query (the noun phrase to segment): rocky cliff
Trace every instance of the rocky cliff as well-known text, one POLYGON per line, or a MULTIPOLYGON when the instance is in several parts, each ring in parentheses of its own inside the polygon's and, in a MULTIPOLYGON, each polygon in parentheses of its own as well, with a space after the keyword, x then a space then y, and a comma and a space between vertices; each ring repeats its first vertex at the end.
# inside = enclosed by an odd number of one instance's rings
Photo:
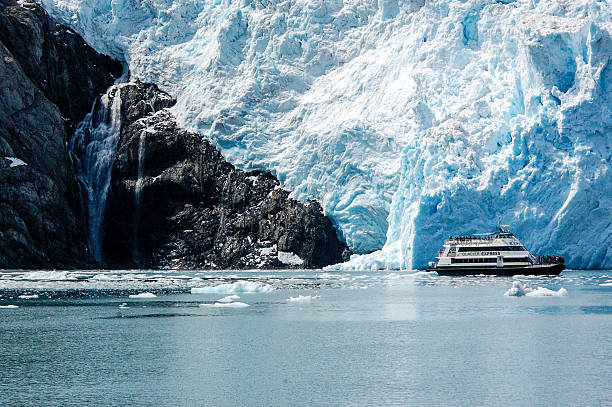
POLYGON ((74 124, 79 122, 90 108, 92 101, 110 85, 121 74, 122 68, 119 63, 96 52, 69 28, 56 24, 39 5, 32 2, 0 0, 0 268, 72 268, 91 264, 80 219, 75 185, 70 171, 66 146, 74 124))
POLYGON ((104 259, 110 267, 245 268, 320 267, 342 261, 348 252, 344 243, 340 242, 330 221, 316 202, 305 204, 289 198, 289 193, 280 187, 278 180, 269 173, 240 171, 226 161, 217 149, 201 136, 179 128, 168 109, 176 101, 153 85, 137 82, 118 87, 113 95, 121 98, 121 129, 112 170, 102 233, 104 259))
POLYGON ((177 102, 153 85, 136 82, 109 87, 122 73, 122 64, 94 51, 71 29, 55 23, 35 2, 0 0, 0 268, 76 268, 103 267, 253 268, 320 267, 345 260, 350 252, 338 238, 333 226, 316 201, 305 204, 289 198, 289 194, 272 174, 260 172, 245 173, 227 162, 218 150, 201 136, 181 129, 168 109, 177 102))

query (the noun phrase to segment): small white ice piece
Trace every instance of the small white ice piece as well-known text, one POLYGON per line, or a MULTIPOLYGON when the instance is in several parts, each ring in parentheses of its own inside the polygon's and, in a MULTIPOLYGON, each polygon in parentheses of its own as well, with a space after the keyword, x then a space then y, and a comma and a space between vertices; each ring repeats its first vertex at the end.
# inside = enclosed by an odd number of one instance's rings
POLYGON ((139 299, 148 298, 154 298, 158 297, 154 294, 149 292, 146 292, 142 293, 129 295, 129 298, 139 299))
POLYGON ((219 303, 230 303, 241 298, 237 295, 229 295, 218 300, 219 303))
POLYGON ((250 306, 249 304, 241 302, 237 302, 223 303, 218 302, 216 303, 211 304, 207 303, 205 303, 198 305, 201 307, 206 307, 225 308, 245 308, 250 306))
POLYGON ((268 293, 274 289, 272 286, 255 282, 242 280, 231 283, 221 284, 216 286, 200 287, 195 287, 191 288, 191 294, 224 294, 247 293, 268 293))
POLYGON ((36 294, 30 294, 32 295, 23 294, 25 295, 21 295, 17 298, 24 299, 36 299, 40 297, 36 294))
POLYGON ((296 297, 291 297, 286 300, 289 303, 309 303, 313 300, 321 297, 318 295, 310 296, 312 295, 299 295, 296 297))

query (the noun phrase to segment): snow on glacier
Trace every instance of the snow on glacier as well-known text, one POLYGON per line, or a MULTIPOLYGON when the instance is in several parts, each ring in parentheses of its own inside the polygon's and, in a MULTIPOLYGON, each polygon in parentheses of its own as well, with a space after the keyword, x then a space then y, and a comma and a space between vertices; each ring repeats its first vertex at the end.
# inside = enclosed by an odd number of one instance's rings
POLYGON ((612 268, 612 179, 611 175, 612 6, 611 1, 575 0, 357 1, 146 0, 125 2, 106 0, 41 0, 50 13, 79 31, 96 49, 126 61, 134 77, 157 83, 179 99, 173 111, 183 126, 209 137, 232 163, 247 169, 270 169, 298 199, 318 198, 355 252, 379 251, 366 255, 355 255, 343 268, 422 268, 448 235, 491 230, 499 216, 512 227, 527 247, 535 253, 563 255, 571 267, 612 268))

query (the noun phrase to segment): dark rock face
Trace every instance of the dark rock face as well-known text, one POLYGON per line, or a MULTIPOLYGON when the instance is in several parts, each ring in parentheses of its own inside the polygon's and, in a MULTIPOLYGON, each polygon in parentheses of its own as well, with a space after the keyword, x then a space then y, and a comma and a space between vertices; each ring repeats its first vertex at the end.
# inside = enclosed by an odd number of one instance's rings
MULTIPOLYGON (((112 267, 257 268, 320 267, 344 260, 349 252, 316 202, 305 204, 293 200, 272 175, 258 172, 245 173, 226 162, 217 149, 200 136, 180 129, 167 109, 176 102, 153 85, 136 83, 119 86, 115 94, 121 98, 121 125, 116 157, 112 167, 111 181, 102 231, 105 265, 112 267)), ((0 268, 87 268, 97 266, 88 252, 79 189, 69 162, 67 148, 76 126, 90 110, 94 99, 106 90, 122 72, 121 64, 94 51, 73 31, 52 21, 42 7, 32 1, 0 0, 0 268)))
POLYGON ((69 169, 66 145, 71 127, 83 118, 97 95, 103 92, 121 72, 121 64, 97 53, 85 44, 82 39, 65 27, 56 25, 42 8, 34 3, 0 0, 0 268, 64 268, 81 267, 92 263, 86 249, 84 235, 75 203, 70 197, 76 196, 73 179, 69 169), (28 165, 11 166, 15 161, 4 157, 16 157, 28 165))
POLYGON ((245 173, 227 162, 216 148, 200 136, 180 129, 171 114, 165 109, 176 102, 153 85, 137 83, 121 87, 121 131, 112 173, 104 225, 104 259, 112 267, 233 268, 251 268, 320 267, 341 261, 349 253, 344 243, 338 240, 335 230, 317 202, 304 204, 289 198, 289 193, 280 187, 278 180, 270 174, 258 172, 245 173))
POLYGON ((107 56, 98 53, 86 44, 82 37, 68 27, 57 24, 50 18, 45 10, 33 1, 24 1, 22 6, 11 0, 0 0, 0 5, 3 10, 0 14, 0 39, 16 60, 26 75, 44 94, 52 102, 57 105, 70 130, 89 112, 94 98, 105 91, 123 72, 121 64, 107 56))

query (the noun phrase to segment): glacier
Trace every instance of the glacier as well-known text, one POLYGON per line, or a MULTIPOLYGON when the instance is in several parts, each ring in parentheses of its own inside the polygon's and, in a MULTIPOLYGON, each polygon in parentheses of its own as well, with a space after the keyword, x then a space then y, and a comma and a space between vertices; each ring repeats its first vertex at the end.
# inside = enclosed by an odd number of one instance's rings
POLYGON ((125 62, 134 78, 156 83, 179 100, 173 111, 181 125, 210 139, 229 161, 242 168, 270 170, 298 200, 318 199, 356 255, 338 268, 373 269, 423 268, 448 235, 492 230, 500 216, 533 253, 564 255, 570 268, 612 268, 612 178, 611 174, 612 118, 612 5, 610 0, 411 0, 345 1, 195 0, 39 0, 52 16, 78 31, 93 47, 125 62))

